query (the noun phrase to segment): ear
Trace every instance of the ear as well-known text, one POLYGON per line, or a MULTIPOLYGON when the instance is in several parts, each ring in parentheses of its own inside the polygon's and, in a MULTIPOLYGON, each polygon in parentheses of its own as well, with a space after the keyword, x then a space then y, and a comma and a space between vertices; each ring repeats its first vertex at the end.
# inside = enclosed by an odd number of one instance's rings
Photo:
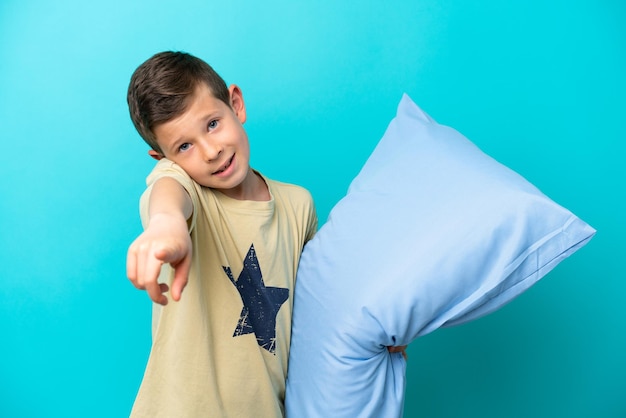
POLYGON ((160 160, 160 159, 164 158, 164 156, 156 151, 152 149, 151 148, 148 152, 149 156, 156 160, 160 160))
POLYGON ((229 88, 231 107, 241 123, 245 123, 246 119, 246 110, 244 101, 241 89, 236 85, 232 84, 229 88))

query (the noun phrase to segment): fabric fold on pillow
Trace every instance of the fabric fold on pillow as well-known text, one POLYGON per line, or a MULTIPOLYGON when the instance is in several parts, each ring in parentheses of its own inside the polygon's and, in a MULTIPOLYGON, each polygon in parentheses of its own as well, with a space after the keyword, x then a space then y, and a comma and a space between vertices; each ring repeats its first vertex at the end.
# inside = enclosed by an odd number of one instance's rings
POLYGON ((304 249, 297 276, 294 304, 291 348, 286 397, 287 417, 401 417, 404 400, 405 364, 401 354, 389 354, 385 346, 404 345, 440 327, 462 324, 493 312, 522 293, 590 240, 596 231, 566 209, 551 200, 521 176, 487 155, 456 130, 436 123, 405 94, 399 105, 397 114, 360 172, 351 184, 347 194, 332 210, 328 220, 304 249))

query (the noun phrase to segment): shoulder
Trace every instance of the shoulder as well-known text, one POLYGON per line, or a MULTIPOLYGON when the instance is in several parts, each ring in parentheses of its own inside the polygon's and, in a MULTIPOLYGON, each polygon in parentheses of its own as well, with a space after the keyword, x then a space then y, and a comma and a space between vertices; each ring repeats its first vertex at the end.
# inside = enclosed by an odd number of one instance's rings
POLYGON ((300 224, 304 226, 307 231, 308 240, 317 228, 317 217, 315 205, 311 193, 305 188, 298 185, 265 179, 276 204, 276 208, 283 208, 286 213, 291 213, 293 217, 300 224))
POLYGON ((271 194, 273 195, 275 199, 285 199, 292 202, 300 202, 307 205, 312 205, 313 201, 311 193, 305 188, 301 186, 289 183, 281 182, 264 177, 271 194))
POLYGON ((192 199, 194 206, 198 208, 199 198, 204 188, 193 180, 184 170, 184 169, 172 161, 164 158, 157 162, 148 176, 146 182, 149 191, 154 184, 160 179, 166 177, 174 179, 185 189, 192 199))
POLYGON ((146 180, 147 186, 154 184, 159 179, 163 177, 172 177, 181 183, 185 188, 193 186, 195 182, 190 177, 181 167, 172 161, 164 158, 157 162, 148 176, 146 180))
POLYGON ((307 241, 311 239, 317 229, 318 220, 313 198, 310 192, 305 188, 301 186, 269 179, 261 175, 267 184, 274 203, 275 213, 286 222, 294 224, 301 234, 302 246, 307 241))

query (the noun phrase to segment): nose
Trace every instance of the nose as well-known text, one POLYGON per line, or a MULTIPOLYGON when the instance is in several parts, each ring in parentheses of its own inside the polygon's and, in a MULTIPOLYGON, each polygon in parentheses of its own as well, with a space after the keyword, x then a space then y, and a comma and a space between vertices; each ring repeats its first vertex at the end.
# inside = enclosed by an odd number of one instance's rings
POLYGON ((211 162, 219 158, 222 152, 222 148, 219 144, 214 141, 204 140, 200 142, 203 159, 207 162, 211 162))

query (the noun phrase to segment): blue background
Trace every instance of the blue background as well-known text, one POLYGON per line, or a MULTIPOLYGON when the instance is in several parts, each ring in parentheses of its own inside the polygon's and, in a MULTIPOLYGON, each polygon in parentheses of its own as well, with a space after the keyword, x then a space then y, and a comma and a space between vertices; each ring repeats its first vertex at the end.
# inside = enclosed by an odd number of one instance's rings
POLYGON ((339 200, 384 131, 404 91, 438 122, 457 128, 495 158, 518 171, 554 199, 599 230, 593 241, 517 300, 492 315, 461 327, 440 330, 413 343, 409 350, 406 417, 626 417, 626 335, 624 252, 626 105, 626 3, 619 0, 542 1, 528 0, 470 2, 425 0, 341 2, 333 1, 151 1, 5 0, 0 3, 0 141, 2 152, 0 184, 0 265, 0 417, 127 417, 143 372, 150 345, 150 302, 125 279, 125 251, 140 229, 137 202, 153 162, 128 117, 124 96, 132 70, 155 52, 167 49, 186 50, 205 59, 230 83, 240 84, 246 100, 254 166, 272 178, 304 185, 313 192, 322 222, 339 200))

